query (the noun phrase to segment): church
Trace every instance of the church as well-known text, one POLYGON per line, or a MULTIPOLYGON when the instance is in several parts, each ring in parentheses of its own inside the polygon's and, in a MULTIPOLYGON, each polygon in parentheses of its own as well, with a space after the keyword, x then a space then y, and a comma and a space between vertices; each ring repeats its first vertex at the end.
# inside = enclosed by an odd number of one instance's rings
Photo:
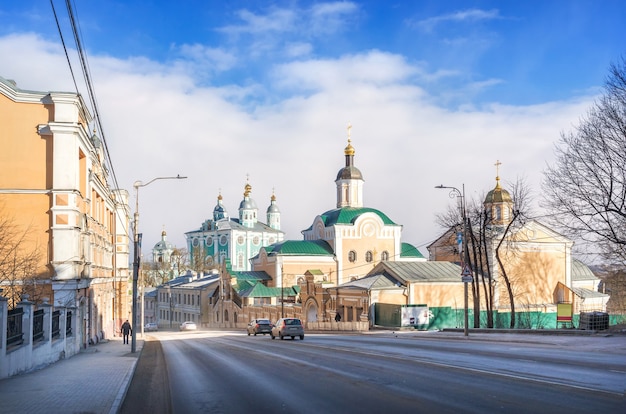
MULTIPOLYGON (((609 296, 598 291, 599 280, 585 264, 573 257, 572 249, 574 242, 538 220, 531 218, 516 220, 520 216, 514 199, 509 192, 501 186, 499 172, 496 173, 496 186, 488 192, 483 202, 484 227, 477 223, 470 224, 470 232, 484 241, 479 242, 468 235, 469 262, 474 274, 474 279, 470 285, 471 313, 476 315, 475 325, 504 328, 512 327, 511 318, 515 316, 514 326, 521 328, 554 328, 563 325, 571 327, 581 312, 605 311, 609 296)), ((456 239, 456 230, 451 228, 427 247, 432 261, 459 262, 459 251, 456 239)))
MULTIPOLYGON (((226 260, 220 274, 222 284, 212 300, 214 312, 207 322, 213 326, 230 327, 256 317, 268 317, 273 320, 286 316, 300 317, 309 322, 332 321, 335 315, 334 305, 326 293, 321 294, 325 298, 309 300, 303 310, 302 289, 312 282, 315 286, 307 289, 311 296, 316 297, 325 289, 362 278, 381 262, 426 262, 417 248, 401 241, 402 227, 381 211, 364 204, 363 186, 364 182, 363 175, 354 163, 355 151, 348 126, 348 145, 343 149, 345 164, 338 172, 335 180, 337 200, 336 207, 314 217, 312 224, 302 232, 304 240, 286 240, 262 246, 250 260, 250 271, 241 271, 239 264, 226 260)), ((351 320, 367 319, 369 304, 353 306, 351 320)))
POLYGON ((190 262, 193 268, 207 270, 217 267, 228 259, 232 265, 232 269, 236 271, 251 271, 250 259, 258 254, 261 248, 282 241, 285 233, 280 230, 280 211, 276 203, 276 195, 272 194, 269 206, 266 211, 266 223, 259 221, 257 204, 251 196, 252 190, 251 184, 247 181, 244 189, 243 198, 239 205, 238 218, 231 218, 223 203, 223 199, 220 193, 217 198, 217 203, 213 210, 212 218, 205 220, 199 229, 185 233, 190 262))

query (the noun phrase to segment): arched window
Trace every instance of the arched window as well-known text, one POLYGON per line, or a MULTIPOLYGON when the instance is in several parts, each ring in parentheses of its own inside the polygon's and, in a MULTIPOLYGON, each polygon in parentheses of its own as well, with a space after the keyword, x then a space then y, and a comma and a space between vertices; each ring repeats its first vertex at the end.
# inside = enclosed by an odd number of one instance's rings
POLYGON ((388 251, 383 251, 381 254, 381 260, 384 261, 388 261, 389 259, 389 255, 388 251))
POLYGON ((373 255, 372 251, 367 251, 366 254, 366 260, 368 263, 373 261, 373 255))
POLYGON ((348 255, 348 257, 349 261, 353 263, 356 262, 357 258, 357 256, 356 251, 352 250, 351 250, 348 255))

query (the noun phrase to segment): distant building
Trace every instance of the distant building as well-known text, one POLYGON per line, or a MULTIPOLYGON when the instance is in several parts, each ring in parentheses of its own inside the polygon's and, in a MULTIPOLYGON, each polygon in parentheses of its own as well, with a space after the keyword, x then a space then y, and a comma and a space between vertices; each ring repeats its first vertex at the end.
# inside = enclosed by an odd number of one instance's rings
MULTIPOLYGON (((483 204, 485 213, 488 218, 483 263, 488 263, 484 276, 488 285, 493 286, 493 309, 504 327, 508 327, 506 321, 512 309, 504 273, 498 262, 497 250, 500 245, 499 255, 512 288, 518 326, 531 327, 555 327, 557 308, 562 304, 569 304, 572 313, 595 311, 605 311, 609 296, 597 291, 600 280, 595 276, 586 265, 572 257, 573 241, 555 231, 537 220, 530 220, 512 227, 506 236, 504 231, 512 220, 514 213, 514 201, 508 191, 501 187, 499 174, 496 178, 496 185, 486 196, 483 204)), ((450 229, 428 247, 431 261, 460 261, 455 229, 450 229)), ((481 309, 486 309, 484 289, 482 282, 476 281, 480 287, 481 309)), ((481 230, 475 229, 475 235, 481 230)))
MULTIPOLYGON (((332 300, 328 293, 329 289, 364 277, 379 264, 391 262, 413 263, 426 261, 418 249, 410 244, 401 241, 402 228, 381 211, 364 205, 362 172, 354 165, 355 148, 351 145, 350 126, 348 132, 348 145, 344 148, 345 164, 339 171, 335 180, 337 200, 336 207, 315 217, 311 226, 302 231, 303 240, 290 240, 280 241, 260 248, 257 255, 251 258, 252 268, 250 272, 241 272, 227 262, 221 268, 222 290, 215 297, 210 323, 224 327, 233 326, 253 317, 269 317, 274 320, 281 315, 302 317, 307 323, 333 321, 338 302, 332 300)), ((359 299, 359 303, 350 306, 350 316, 348 320, 362 323, 367 328, 369 305, 359 299)), ((342 303, 348 311, 348 301, 342 303)))
POLYGON ((239 206, 238 218, 231 218, 223 204, 221 193, 217 198, 217 205, 213 208, 213 217, 204 221, 199 229, 185 233, 191 266, 194 270, 201 267, 208 268, 217 267, 227 259, 231 261, 233 270, 240 271, 251 270, 250 258, 256 256, 261 248, 284 240, 284 234, 280 229, 280 212, 276 202, 276 196, 272 194, 269 206, 266 211, 266 223, 261 222, 258 217, 258 208, 256 202, 251 196, 252 188, 250 184, 246 183, 242 200, 239 206), (204 266, 199 266, 198 261, 202 261, 204 266))

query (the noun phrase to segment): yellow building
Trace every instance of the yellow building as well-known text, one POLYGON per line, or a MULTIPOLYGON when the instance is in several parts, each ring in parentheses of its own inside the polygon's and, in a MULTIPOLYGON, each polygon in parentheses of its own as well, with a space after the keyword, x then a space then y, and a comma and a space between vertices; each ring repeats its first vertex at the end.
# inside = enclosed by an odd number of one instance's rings
POLYGON ((14 224, 15 233, 23 236, 21 252, 36 252, 34 268, 1 281, 4 296, 18 297, 28 293, 30 301, 40 304, 46 297, 54 307, 66 307, 75 309, 74 314, 80 320, 78 337, 82 346, 112 335, 119 329, 120 322, 128 318, 130 296, 127 285, 129 277, 129 218, 128 193, 123 190, 112 190, 108 184, 108 170, 105 165, 103 144, 97 136, 90 134, 90 125, 93 120, 81 97, 75 93, 26 91, 18 88, 14 82, 0 78, 0 215, 14 224))
MULTIPOLYGON (((508 191, 501 187, 499 175, 496 179, 496 185, 486 196, 483 205, 487 219, 483 252, 480 262, 483 266, 470 263, 475 272, 474 281, 470 290, 478 294, 481 312, 488 309, 487 302, 491 293, 492 307, 504 328, 509 326, 506 319, 514 309, 516 314, 516 327, 555 327, 558 304, 570 304, 573 313, 584 311, 604 311, 609 297, 597 291, 599 279, 594 276, 587 266, 572 257, 573 241, 551 229, 537 220, 514 221, 512 226, 508 226, 514 218, 514 201, 508 191), (510 305, 512 295, 514 308, 510 305)), ((455 229, 450 229, 428 247, 431 261, 458 261, 459 255, 455 237, 455 229)), ((478 234, 481 230, 476 228, 473 234, 478 234)), ((473 262, 473 249, 469 255, 473 262)))
MULTIPOLYGON (((278 316, 276 309, 268 306, 280 307, 279 314, 301 317, 308 323, 330 323, 335 315, 335 303, 327 303, 328 292, 320 293, 325 289, 359 279, 366 275, 378 264, 384 262, 425 262, 426 260, 414 246, 401 241, 402 228, 381 211, 364 205, 362 172, 354 165, 355 148, 351 145, 350 127, 348 133, 348 145, 344 148, 345 164, 338 172, 335 180, 337 199, 336 207, 315 217, 311 226, 302 231, 303 240, 288 240, 261 247, 257 255, 250 260, 252 272, 234 271, 228 264, 222 267, 221 276, 225 286, 231 286, 215 303, 216 315, 212 321, 229 327, 229 323, 247 323, 248 318, 278 316), (311 286, 310 282, 316 285, 300 294, 302 287, 311 286)), ((363 321, 367 328, 368 304, 354 308, 354 321, 363 321)))

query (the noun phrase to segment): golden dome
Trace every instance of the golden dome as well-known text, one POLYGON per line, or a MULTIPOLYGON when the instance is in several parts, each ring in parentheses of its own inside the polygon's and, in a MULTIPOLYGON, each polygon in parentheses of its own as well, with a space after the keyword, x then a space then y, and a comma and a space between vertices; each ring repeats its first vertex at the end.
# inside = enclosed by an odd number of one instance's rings
POLYGON ((345 148, 344 151, 345 155, 349 156, 353 156, 355 154, 355 150, 354 147, 352 147, 350 138, 349 140, 348 138, 348 144, 345 148))

